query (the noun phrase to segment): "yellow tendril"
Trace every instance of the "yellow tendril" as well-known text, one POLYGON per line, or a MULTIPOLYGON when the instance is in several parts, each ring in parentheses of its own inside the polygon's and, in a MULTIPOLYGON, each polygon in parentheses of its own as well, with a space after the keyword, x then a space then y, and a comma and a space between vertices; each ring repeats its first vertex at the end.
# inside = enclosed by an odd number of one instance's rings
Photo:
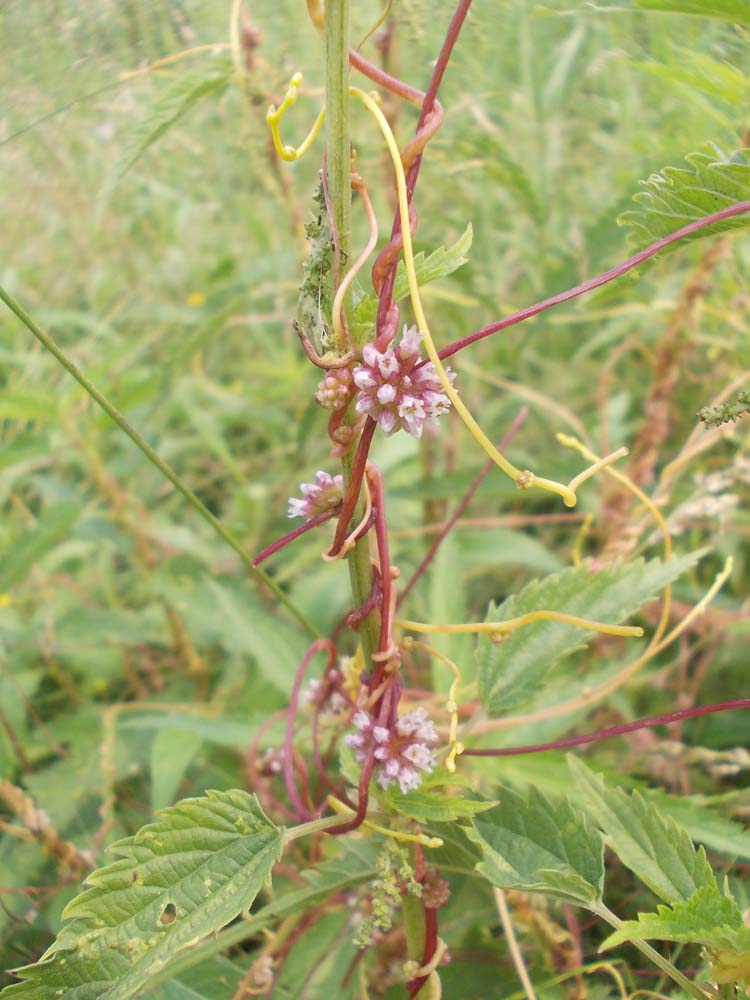
MULTIPOLYGON (((672 556, 672 541, 666 521, 660 510, 646 493, 638 487, 636 483, 624 473, 614 468, 607 468, 606 473, 622 484, 638 499, 649 512, 655 521, 662 535, 665 561, 672 556)), ((659 622, 650 643, 651 648, 660 640, 667 627, 671 611, 671 601, 672 591, 671 584, 667 584, 664 589, 664 601, 659 622)), ((599 458, 579 440, 569 435, 558 433, 557 438, 562 445, 577 450, 587 459, 594 462, 599 458)))
POLYGON ((537 610, 504 621, 475 623, 437 624, 401 619, 394 620, 394 625, 419 633, 460 634, 488 634, 504 637, 521 627, 540 621, 557 621, 604 634, 631 637, 642 637, 644 633, 641 627, 608 624, 553 610, 537 610))
MULTIPOLYGON (((401 842, 413 842, 429 848, 438 848, 443 846, 444 842, 441 838, 433 837, 423 834, 409 834, 404 832, 391 830, 366 820, 361 825, 392 839, 401 842)), ((333 796, 329 795, 326 800, 330 808, 339 815, 355 815, 352 810, 333 796)))
POLYGON ((405 648, 417 648, 438 659, 449 667, 454 675, 454 680, 450 688, 446 702, 446 708, 450 714, 449 749, 445 762, 446 769, 451 773, 455 773, 456 769, 455 759, 464 752, 464 744, 457 739, 458 715, 457 690, 462 678, 461 672, 455 662, 434 647, 416 640, 408 636, 404 641, 405 648))
POLYGON ((302 157, 310 147, 319 133, 325 120, 325 108, 320 111, 309 133, 300 146, 296 147, 283 144, 279 129, 279 123, 288 109, 296 103, 299 87, 303 79, 302 74, 298 72, 292 78, 283 101, 277 109, 272 103, 266 114, 266 122, 270 127, 275 148, 281 158, 288 162, 293 162, 302 157))
POLYGON ((403 964, 402 969, 405 979, 408 980, 425 977, 431 975, 437 968, 442 961, 446 951, 446 944, 439 936, 434 954, 430 962, 421 967, 417 961, 413 960, 408 961, 403 964))
POLYGON ((678 625, 656 643, 652 642, 642 654, 615 675, 594 688, 587 689, 579 696, 527 714, 496 720, 487 720, 473 727, 472 731, 474 735, 559 717, 581 709, 601 700, 619 688, 655 656, 677 639, 706 608, 731 574, 733 566, 733 557, 728 557, 722 570, 717 574, 711 587, 678 625))
POLYGON ((391 157, 396 178, 403 242, 403 256, 413 308, 418 327, 423 336, 426 352, 434 367, 442 388, 470 433, 493 461, 523 490, 536 486, 561 496, 566 506, 573 507, 576 503, 576 488, 594 473, 622 455, 622 449, 599 461, 591 468, 578 475, 567 485, 537 476, 528 470, 520 470, 505 458, 484 433, 454 388, 446 372, 432 338, 421 301, 415 267, 409 219, 408 199, 405 174, 397 144, 390 126, 374 98, 356 87, 350 87, 348 92, 358 98, 375 119, 379 126, 391 157))

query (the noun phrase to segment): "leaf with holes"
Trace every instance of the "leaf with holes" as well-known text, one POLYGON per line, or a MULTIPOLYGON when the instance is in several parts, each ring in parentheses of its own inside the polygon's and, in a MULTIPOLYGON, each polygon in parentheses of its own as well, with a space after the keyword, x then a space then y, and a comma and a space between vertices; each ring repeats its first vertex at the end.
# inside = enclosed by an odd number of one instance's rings
MULTIPOLYGON (((490 605, 486 621, 500 621, 542 609, 553 610, 613 624, 620 623, 658 593, 666 585, 695 564, 703 552, 694 553, 664 561, 656 559, 649 562, 640 559, 624 564, 614 564, 594 573, 584 564, 531 582, 517 595, 511 596, 498 607, 490 605)), ((499 715, 516 708, 529 698, 537 695, 540 683, 562 658, 587 643, 594 633, 569 624, 555 621, 540 621, 518 629, 499 645, 486 636, 479 638, 476 653, 479 670, 480 698, 491 715, 499 715)))
POLYGON ((282 852, 285 832, 267 820, 254 796, 239 790, 224 792, 212 791, 202 798, 187 799, 162 812, 159 820, 109 848, 119 859, 88 876, 89 888, 68 905, 63 915, 70 920, 39 962, 16 971, 23 981, 4 990, 1 997, 16 1000, 126 1000, 136 994, 178 954, 221 928, 249 908, 282 852))
MULTIPOLYGON (((682 227, 738 203, 750 200, 750 150, 743 149, 729 157, 717 150, 712 154, 697 152, 686 156, 689 167, 667 167, 642 182, 644 189, 633 197, 640 207, 622 214, 618 219, 619 223, 630 227, 629 240, 635 249, 641 249, 682 227)), ((750 210, 700 229, 666 248, 663 252, 681 245, 686 241, 700 239, 750 227, 750 210)))

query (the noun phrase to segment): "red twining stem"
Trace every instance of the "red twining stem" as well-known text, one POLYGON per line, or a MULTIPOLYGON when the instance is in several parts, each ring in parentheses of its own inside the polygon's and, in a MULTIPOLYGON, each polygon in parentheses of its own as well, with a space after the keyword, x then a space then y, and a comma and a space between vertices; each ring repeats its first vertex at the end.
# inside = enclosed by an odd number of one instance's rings
POLYGON ((393 582, 391 574, 391 568, 385 506, 384 489, 382 475, 378 469, 372 465, 367 468, 366 474, 375 514, 375 531, 381 583, 381 618, 380 635, 378 651, 388 650, 391 640, 391 618, 392 614, 391 599, 393 582))
POLYGON ((349 60, 351 65, 373 81, 386 89, 420 107, 425 99, 425 93, 414 87, 389 74, 368 60, 357 51, 350 48, 349 53, 349 60))
POLYGON ((352 466, 349 483, 344 497, 332 545, 328 553, 328 557, 334 557, 338 555, 344 543, 359 496, 371 443, 377 424, 369 417, 366 422, 359 440, 352 466))
POLYGON ((329 665, 335 661, 335 646, 327 639, 317 639, 310 645, 302 658, 296 673, 290 697, 290 702, 287 712, 284 748, 284 774, 287 791, 290 800, 301 822, 308 821, 314 818, 312 814, 301 800, 297 786, 294 757, 294 729, 300 691, 305 674, 314 655, 324 650, 328 652, 328 659, 329 665))
POLYGON ((550 308, 593 290, 625 274, 669 245, 690 234, 718 222, 750 211, 750 201, 744 201, 690 223, 667 235, 622 263, 568 290, 541 301, 450 344, 438 352, 441 360, 445 360, 471 344, 495 333, 524 321, 550 308))
MULTIPOLYGON (((438 934, 438 923, 437 910, 432 908, 425 907, 424 911, 425 917, 425 944, 422 962, 423 966, 427 965, 432 959, 437 948, 438 934)), ((428 976, 423 976, 409 982, 407 986, 410 998, 414 998, 425 983, 427 982, 428 976)))
MULTIPOLYGON (((398 596, 397 607, 401 605, 431 563, 442 543, 465 511, 480 485, 495 465, 494 460, 490 459, 477 475, 452 515, 445 524, 433 542, 425 556, 404 588, 398 596)), ((529 409, 524 405, 515 417, 508 430, 498 445, 498 450, 502 452, 506 449, 525 420, 529 409)))
MULTIPOLYGON (((443 112, 437 100, 437 93, 459 34, 470 7, 472 0, 459 0, 435 65, 431 79, 423 101, 415 137, 405 151, 407 156, 413 158, 410 164, 408 158, 404 165, 409 167, 406 179, 407 197, 411 210, 411 201, 421 167, 422 151, 442 120, 443 112)), ((378 346, 381 350, 394 335, 398 321, 398 311, 393 300, 393 291, 398 259, 402 244, 400 212, 395 213, 390 242, 381 253, 373 268, 373 283, 379 298, 377 325, 378 346)), ((410 226, 414 227, 410 213, 410 226)))
POLYGON ((278 551, 297 538, 335 516, 338 512, 339 508, 335 508, 330 511, 326 511, 315 516, 297 528, 273 542, 254 557, 253 562, 254 567, 259 566, 262 562, 273 554, 278 551))
POLYGON ((463 756, 513 756, 568 748, 602 740, 656 725, 670 725, 685 719, 726 711, 742 709, 750 709, 750 699, 737 699, 735 700, 682 710, 658 716, 646 718, 626 724, 610 727, 591 733, 540 744, 523 746, 490 749, 468 748, 463 751, 463 756))

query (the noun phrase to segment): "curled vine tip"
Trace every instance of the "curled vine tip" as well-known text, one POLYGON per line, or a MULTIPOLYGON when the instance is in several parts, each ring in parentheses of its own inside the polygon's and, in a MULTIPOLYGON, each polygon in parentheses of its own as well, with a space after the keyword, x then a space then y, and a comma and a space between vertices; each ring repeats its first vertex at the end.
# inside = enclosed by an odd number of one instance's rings
POLYGON ((280 135, 279 124, 284 115, 291 106, 295 104, 298 96, 298 90, 303 78, 301 73, 297 72, 293 76, 284 98, 278 109, 273 103, 268 109, 266 116, 266 121, 271 130, 274 146, 280 157, 287 162, 293 162, 300 158, 311 146, 321 129, 325 119, 325 109, 321 110, 306 138, 297 148, 283 143, 280 135))

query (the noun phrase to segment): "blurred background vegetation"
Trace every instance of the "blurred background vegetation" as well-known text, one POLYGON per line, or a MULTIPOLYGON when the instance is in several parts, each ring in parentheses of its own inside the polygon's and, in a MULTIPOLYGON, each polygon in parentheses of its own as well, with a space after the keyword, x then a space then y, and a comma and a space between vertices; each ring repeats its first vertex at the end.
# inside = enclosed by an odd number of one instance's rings
MULTIPOLYGON (((322 414, 312 399, 317 380, 291 329, 321 147, 292 167, 276 163, 264 123, 266 106, 282 96, 293 71, 304 71, 304 93, 284 124, 290 142, 301 137, 322 101, 322 47, 300 0, 261 0, 246 9, 257 42, 244 88, 233 82, 203 100, 122 173, 169 88, 227 62, 229 5, 205 0, 5 0, 0 9, 0 169, 2 178, 0 279, 253 553, 286 530, 286 498, 319 467, 333 471, 322 414), (151 68, 166 56, 204 45, 192 56, 151 68)), ((261 721, 284 704, 305 636, 246 575, 237 559, 3 307, 0 320, 0 775, 32 797, 19 805, 5 784, 0 850, 0 966, 34 961, 49 943, 93 853, 147 821, 153 810, 210 787, 246 786, 244 754, 261 721), (49 838, 34 832, 32 804, 50 818, 49 838)), ((447 120, 427 151, 418 193, 418 250, 449 244, 473 223, 470 264, 424 292, 437 340, 447 342, 615 264, 629 255, 618 215, 631 206, 641 179, 713 144, 727 153, 749 144, 750 78, 749 34, 725 20, 634 10, 629 3, 592 5, 496 0, 475 5, 441 90, 447 120)), ((743 236, 693 243, 582 300, 481 343, 456 359, 461 391, 496 440, 524 401, 531 413, 512 449, 514 463, 566 481, 581 465, 554 441, 558 430, 585 436, 600 453, 636 441, 653 446, 650 492, 696 426, 695 411, 750 370, 750 243, 743 236)), ((714 551, 678 588, 679 601, 697 600, 727 555, 735 556, 735 572, 710 619, 597 716, 622 718, 745 693, 750 461, 746 425, 719 431, 668 483, 677 549, 710 545, 714 551)), ((568 562, 583 512, 595 514, 587 552, 616 551, 624 523, 611 486, 591 484, 572 515, 545 494, 519 494, 501 475, 489 475, 469 513, 409 602, 413 617, 456 621, 568 562)), ((737 713, 670 732, 671 761, 657 736, 597 752, 600 761, 670 790, 709 796, 712 809, 694 800, 720 859, 750 862, 741 823, 749 815, 747 717, 737 713)), ((385 472, 395 560, 406 576, 484 461, 457 421, 440 438, 380 440, 374 456, 385 472)), ((419 87, 425 86, 452 9, 444 0, 394 0, 394 34, 363 51, 419 87)), ((271 571, 320 629, 327 632, 349 607, 347 573, 320 560, 321 536, 307 536, 271 562, 271 571)), ((355 110, 353 140, 385 233, 394 212, 389 168, 371 122, 355 110)), ((563 771, 550 761, 491 765, 503 779, 560 785, 563 771)), ((493 976, 504 963, 476 920, 456 931, 457 973, 463 948, 485 949, 493 976)), ((577 718, 514 730, 511 742, 555 736, 577 718)), ((162 998, 233 996, 212 971, 200 992, 152 992, 162 998)), ((414 131, 416 111, 385 103, 402 142, 414 131)), ((380 11, 371 2, 356 4, 353 37, 363 36, 380 11)), ((585 662, 557 679, 558 698, 580 690, 585 662)), ((470 645, 454 641, 452 651, 472 674, 470 645)))

